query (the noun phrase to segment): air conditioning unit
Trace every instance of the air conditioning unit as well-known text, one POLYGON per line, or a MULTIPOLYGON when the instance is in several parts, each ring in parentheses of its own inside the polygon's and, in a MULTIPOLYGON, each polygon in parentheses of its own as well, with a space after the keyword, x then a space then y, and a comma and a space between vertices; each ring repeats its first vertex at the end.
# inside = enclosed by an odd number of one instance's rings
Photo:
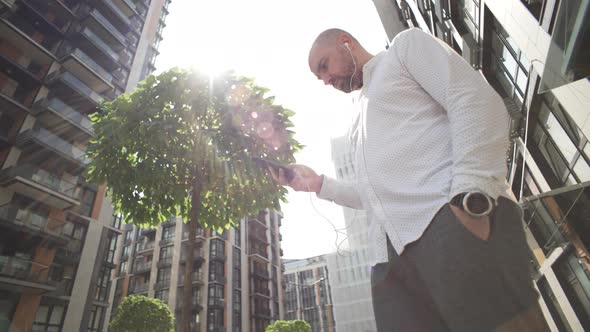
POLYGON ((400 9, 405 20, 411 20, 412 17, 411 10, 405 0, 402 0, 400 3, 400 9))
POLYGON ((463 42, 462 55, 465 60, 475 69, 478 70, 481 68, 480 61, 480 54, 481 48, 477 42, 471 34, 467 32, 467 34, 462 35, 463 42))

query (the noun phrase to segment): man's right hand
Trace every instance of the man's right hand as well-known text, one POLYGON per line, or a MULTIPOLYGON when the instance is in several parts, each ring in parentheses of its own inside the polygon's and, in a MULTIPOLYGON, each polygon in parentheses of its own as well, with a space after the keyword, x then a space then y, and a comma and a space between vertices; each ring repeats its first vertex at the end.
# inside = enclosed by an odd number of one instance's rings
POLYGON ((284 170, 280 169, 278 174, 270 167, 268 168, 274 180, 278 182, 282 185, 288 185, 296 191, 313 192, 318 193, 321 189, 323 178, 312 169, 304 165, 298 164, 291 164, 287 167, 292 170, 295 174, 294 178, 289 182, 285 177, 284 170))

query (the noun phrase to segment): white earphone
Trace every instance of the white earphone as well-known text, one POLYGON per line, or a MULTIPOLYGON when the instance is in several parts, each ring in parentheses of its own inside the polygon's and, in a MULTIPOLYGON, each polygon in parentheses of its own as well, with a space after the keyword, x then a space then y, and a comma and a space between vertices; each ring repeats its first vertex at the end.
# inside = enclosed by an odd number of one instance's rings
POLYGON ((343 44, 345 48, 346 47, 349 51, 351 51, 349 46, 348 42, 346 42, 343 44))

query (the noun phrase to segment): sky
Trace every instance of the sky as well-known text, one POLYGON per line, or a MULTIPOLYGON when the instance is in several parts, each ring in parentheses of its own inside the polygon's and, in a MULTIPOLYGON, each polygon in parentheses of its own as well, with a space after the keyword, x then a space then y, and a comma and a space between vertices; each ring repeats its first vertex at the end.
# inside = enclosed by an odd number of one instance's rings
MULTIPOLYGON (((387 38, 372 0, 298 0, 294 1, 272 0, 174 0, 170 5, 156 66, 158 72, 174 67, 196 67, 213 75, 231 68, 238 74, 254 78, 258 85, 269 88, 277 103, 295 112, 293 119, 296 137, 305 147, 296 157, 298 163, 308 165, 319 173, 334 177, 334 168, 331 157, 330 139, 346 133, 354 111, 352 97, 325 85, 310 72, 307 60, 310 46, 319 33, 329 28, 341 28, 353 34, 369 52, 374 54, 385 49, 387 38)), ((284 217, 282 226, 284 258, 304 258, 336 251, 336 233, 326 218, 338 228, 344 228, 342 209, 337 205, 317 199, 314 194, 290 191, 288 195, 289 202, 281 205, 284 217)), ((341 234, 337 241, 344 240, 341 234)))

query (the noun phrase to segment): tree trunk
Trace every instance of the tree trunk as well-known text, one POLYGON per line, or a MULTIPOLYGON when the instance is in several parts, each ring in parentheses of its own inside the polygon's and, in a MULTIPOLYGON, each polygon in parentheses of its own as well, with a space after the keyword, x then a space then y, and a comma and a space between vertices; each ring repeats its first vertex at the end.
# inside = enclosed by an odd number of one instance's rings
POLYGON ((193 187, 191 203, 190 219, 187 224, 189 231, 185 255, 185 264, 183 288, 183 305, 181 314, 182 320, 182 327, 181 331, 186 332, 190 332, 193 321, 192 318, 192 284, 194 260, 194 252, 198 222, 198 217, 200 202, 200 183, 196 178, 193 182, 193 187))

